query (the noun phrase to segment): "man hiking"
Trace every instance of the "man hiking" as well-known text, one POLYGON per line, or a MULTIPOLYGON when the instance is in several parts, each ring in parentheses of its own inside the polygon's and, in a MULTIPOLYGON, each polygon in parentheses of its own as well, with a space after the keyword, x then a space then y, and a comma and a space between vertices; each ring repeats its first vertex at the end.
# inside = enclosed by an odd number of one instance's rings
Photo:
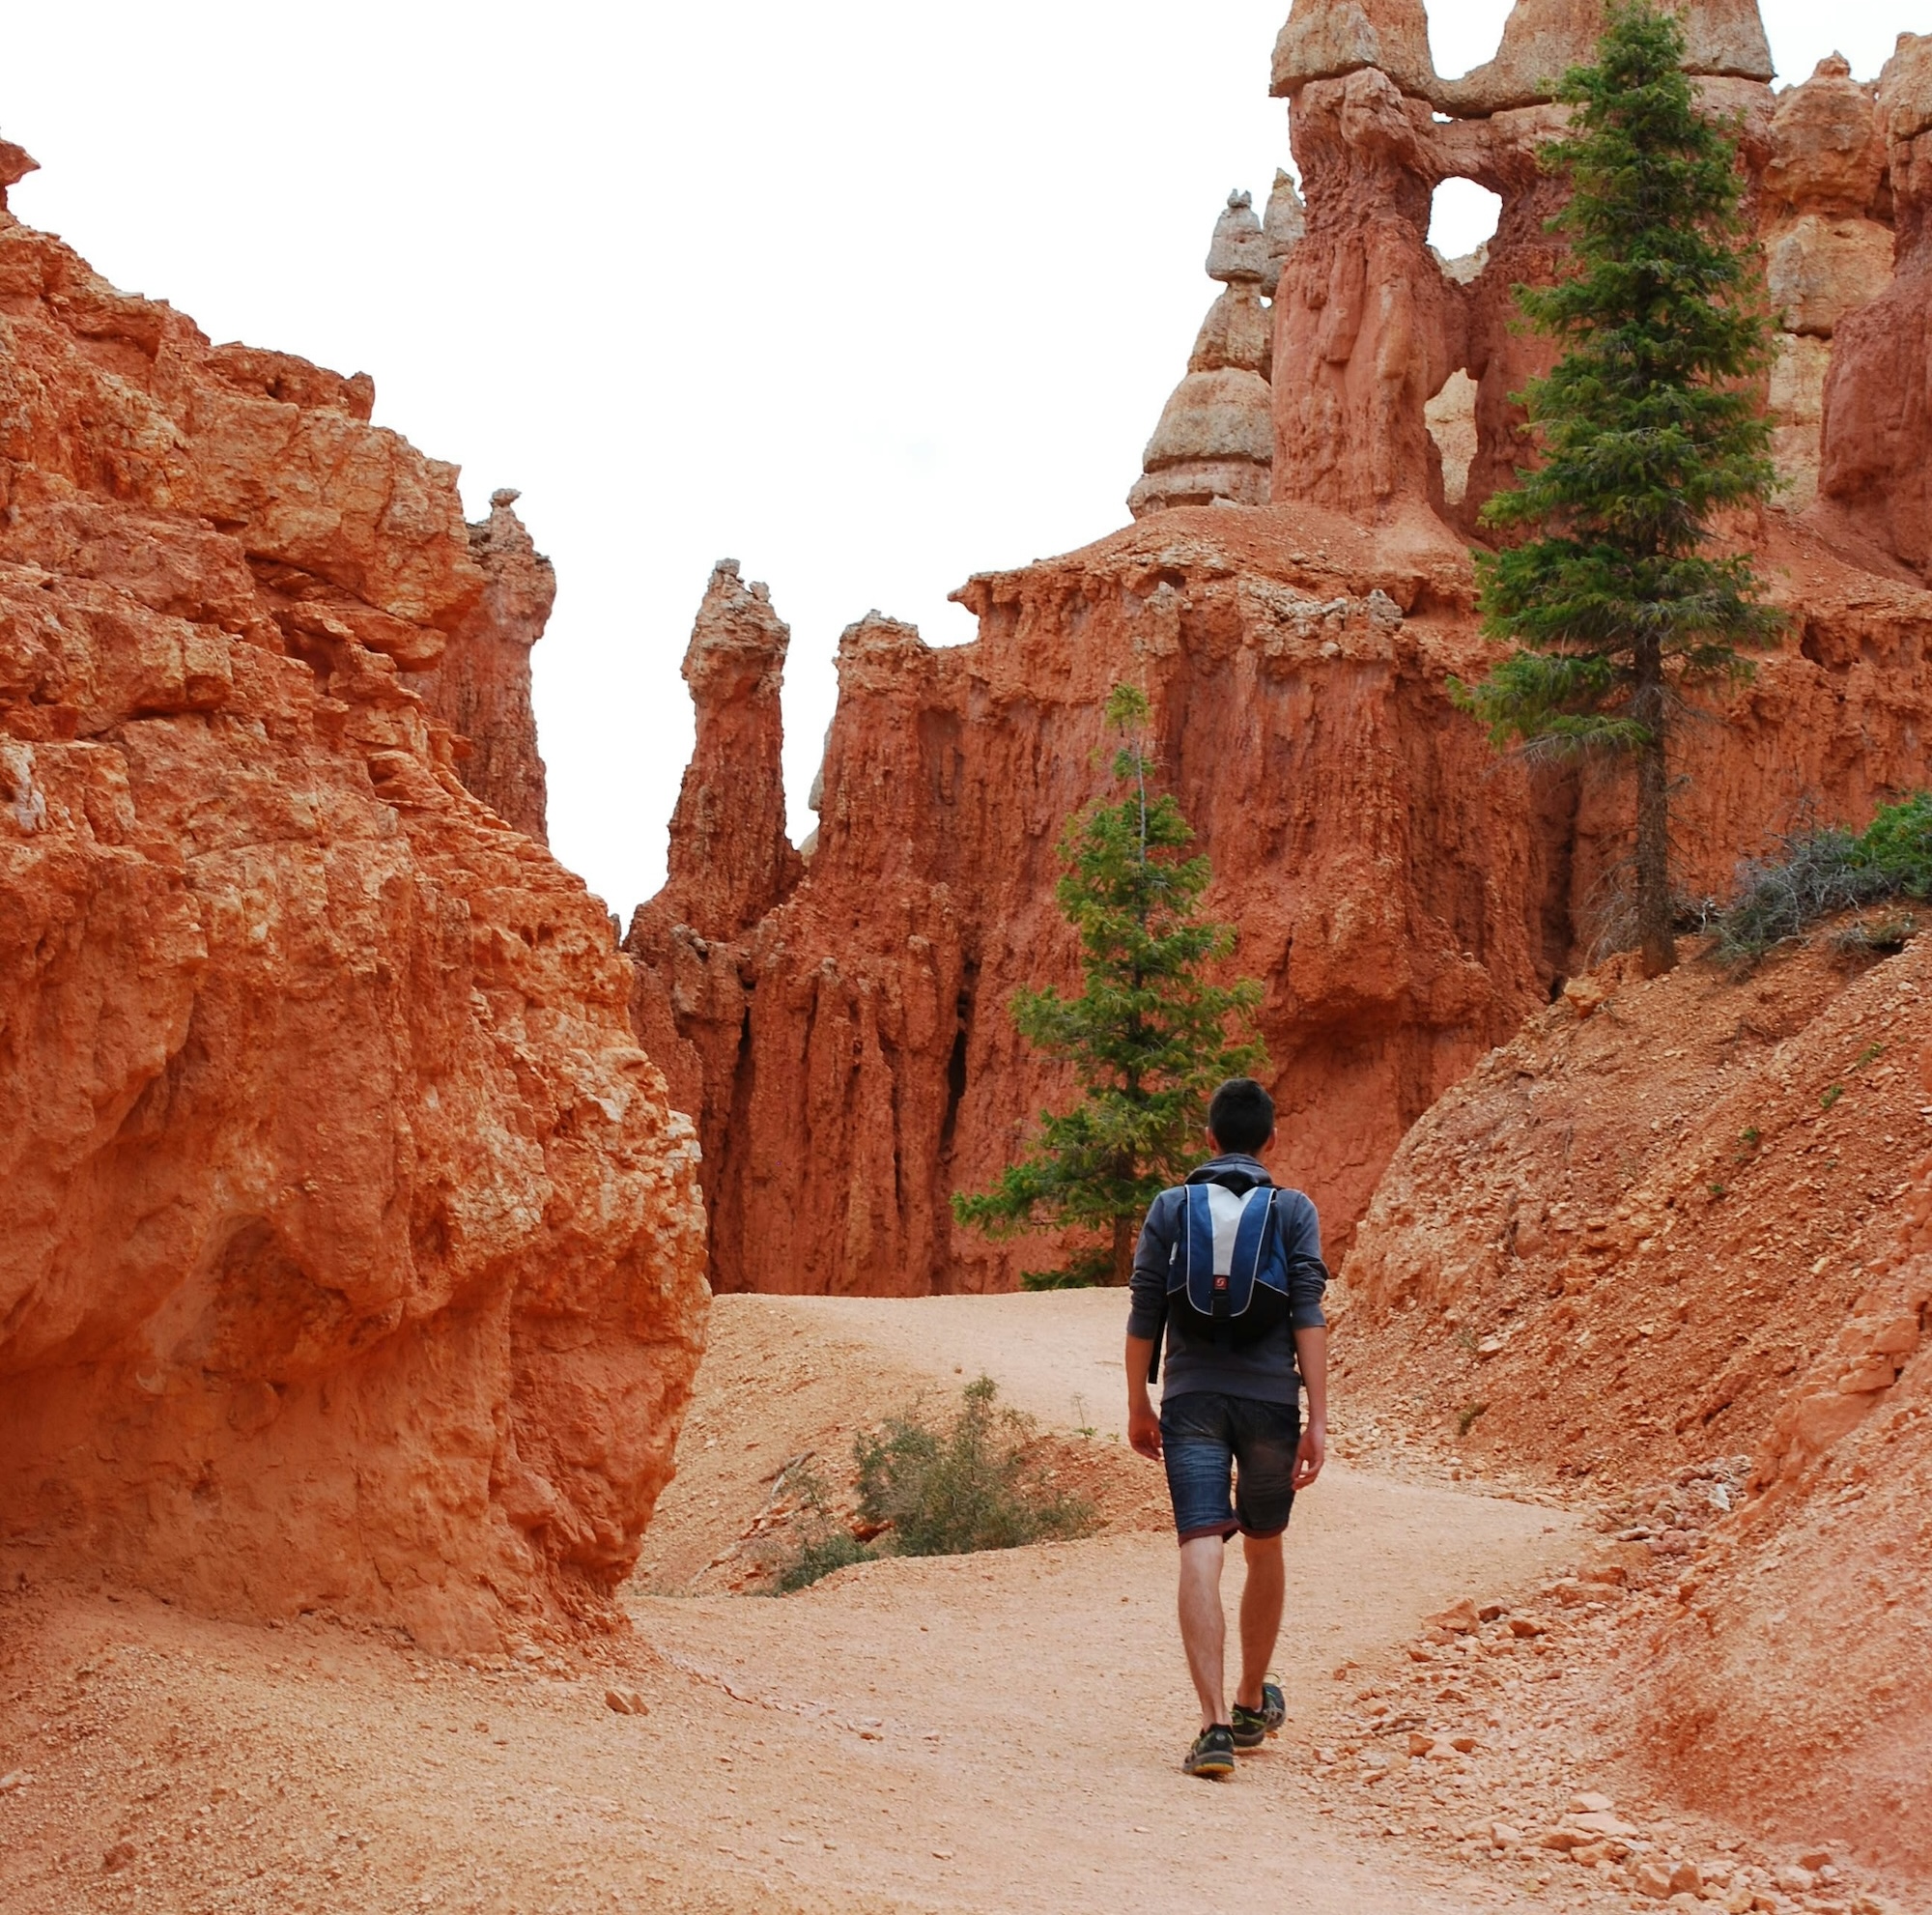
POLYGON ((1221 1779, 1234 1771, 1236 1752, 1256 1750, 1286 1721, 1283 1693, 1265 1677, 1281 1623, 1285 1589, 1283 1541, 1294 1495, 1314 1482, 1325 1461, 1326 1331, 1321 1301, 1326 1281, 1316 1209, 1302 1192, 1277 1188, 1258 1156, 1274 1141, 1274 1105, 1264 1086, 1238 1077, 1216 1090, 1208 1112, 1212 1158, 1152 1202, 1135 1251, 1125 1352, 1129 1440, 1136 1452, 1164 1462, 1179 1544, 1179 1617, 1183 1643, 1200 1702, 1202 1728, 1182 1765, 1190 1775, 1221 1779), (1221 1577, 1227 1539, 1239 1532, 1247 1570, 1239 1614, 1240 1681, 1226 1707, 1221 1577), (1166 1349, 1162 1406, 1156 1415, 1149 1390, 1164 1333, 1166 1349), (1298 1392, 1306 1384, 1309 1422, 1301 1428, 1298 1392))

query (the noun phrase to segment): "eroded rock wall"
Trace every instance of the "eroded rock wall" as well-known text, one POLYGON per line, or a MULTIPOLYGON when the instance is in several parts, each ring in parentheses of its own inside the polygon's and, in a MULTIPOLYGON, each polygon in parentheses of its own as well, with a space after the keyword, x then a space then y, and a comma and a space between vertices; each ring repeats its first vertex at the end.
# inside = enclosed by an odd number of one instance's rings
POLYGON ((514 507, 517 492, 501 488, 492 496, 490 515, 465 529, 485 582, 477 602, 448 638, 439 660, 424 671, 408 672, 403 682, 421 697, 428 718, 454 733, 456 767, 465 786, 509 823, 541 843, 547 843, 547 775, 538 748, 531 694, 530 647, 541 638, 555 597, 555 576, 550 560, 537 553, 514 507))
POLYGON ((374 387, 282 355, 210 343, 171 307, 117 291, 58 241, 0 214, 0 1561, 26 1575, 109 1575, 220 1613, 262 1615, 322 1606, 397 1625, 446 1648, 602 1613, 664 1483, 702 1334, 704 1233, 691 1135, 625 1018, 630 970, 584 886, 463 786, 452 736, 407 686, 482 615, 504 574, 463 526, 453 471, 369 421, 374 387))

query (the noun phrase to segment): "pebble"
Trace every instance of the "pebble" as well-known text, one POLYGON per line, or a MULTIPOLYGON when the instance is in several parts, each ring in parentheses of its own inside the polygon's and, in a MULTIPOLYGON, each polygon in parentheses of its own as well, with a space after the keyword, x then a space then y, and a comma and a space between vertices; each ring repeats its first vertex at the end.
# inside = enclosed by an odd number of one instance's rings
POLYGON ((641 1694, 635 1690, 610 1688, 605 1691, 604 1699, 608 1707, 614 1712, 625 1715, 644 1716, 649 1713, 648 1707, 641 1694))

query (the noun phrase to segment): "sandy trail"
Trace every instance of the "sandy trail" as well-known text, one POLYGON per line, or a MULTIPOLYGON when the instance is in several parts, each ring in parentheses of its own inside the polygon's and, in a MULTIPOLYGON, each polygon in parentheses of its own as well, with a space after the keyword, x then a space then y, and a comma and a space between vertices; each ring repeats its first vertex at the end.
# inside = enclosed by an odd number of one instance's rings
MULTIPOLYGON (((0 1903, 11 1915, 96 1908, 320 1910, 847 1909, 1454 1910, 1509 1901, 1520 1891, 1435 1849, 1381 1840, 1337 1805, 1347 1785, 1310 1760, 1308 1731, 1344 1658, 1369 1668, 1397 1655, 1424 1614, 1463 1593, 1499 1591, 1543 1578, 1577 1547, 1575 1519, 1542 1507, 1333 1466, 1293 1519, 1289 1629, 1281 1654, 1291 1731, 1225 1786, 1179 1774, 1192 1708, 1172 1615, 1173 1543, 1151 1529, 974 1558, 865 1564, 791 1599, 631 1593, 638 1642, 596 1654, 527 1648, 518 1666, 466 1670, 312 1617, 279 1630, 196 1621, 139 1598, 30 1590, 0 1607, 0 1770, 33 1775, 0 1796, 0 1903), (647 1718, 613 1714, 603 1697, 612 1682, 644 1697, 647 1718)), ((982 1369, 1043 1421, 1119 1428, 1119 1298, 1081 1295, 918 1301, 724 1298, 657 1555, 656 1586, 707 1560, 754 1514, 767 1476, 813 1430, 829 1462, 861 1420, 921 1386, 943 1392, 982 1369)))

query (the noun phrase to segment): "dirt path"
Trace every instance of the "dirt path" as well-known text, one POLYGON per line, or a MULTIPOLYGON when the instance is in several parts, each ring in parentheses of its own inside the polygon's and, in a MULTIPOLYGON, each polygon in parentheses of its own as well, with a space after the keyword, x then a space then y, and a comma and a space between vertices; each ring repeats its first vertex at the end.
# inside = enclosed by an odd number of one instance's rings
POLYGON ((724 1299, 685 1454, 632 1607, 638 1640, 593 1655, 533 1645, 500 1668, 454 1668, 312 1617, 279 1631, 198 1622, 142 1599, 29 1591, 0 1606, 0 1770, 33 1777, 0 1791, 0 1903, 11 1915, 96 1908, 296 1910, 896 1909, 1451 1910, 1512 1901, 1523 1885, 1463 1869, 1446 1846, 1386 1839, 1363 1819, 1356 1782, 1315 1759, 1310 1727, 1336 1709, 1333 1669, 1396 1664, 1423 1615, 1455 1598, 1533 1585, 1577 1551, 1576 1520, 1549 1509, 1338 1465, 1297 1509, 1291 1550, 1290 1633, 1282 1653, 1292 1730, 1227 1786, 1189 1782, 1176 1768, 1192 1719, 1172 1613, 1173 1544, 1163 1532, 1125 1527, 1093 1540, 980 1557, 862 1565, 796 1597, 669 1596, 741 1535, 795 1444, 835 1458, 853 1422, 985 1370, 1009 1399, 1063 1427, 1084 1413, 1101 1445, 1118 1420, 1119 1299, 1087 1295, 911 1302, 724 1299), (609 1687, 637 1692, 648 1716, 613 1713, 609 1687))

